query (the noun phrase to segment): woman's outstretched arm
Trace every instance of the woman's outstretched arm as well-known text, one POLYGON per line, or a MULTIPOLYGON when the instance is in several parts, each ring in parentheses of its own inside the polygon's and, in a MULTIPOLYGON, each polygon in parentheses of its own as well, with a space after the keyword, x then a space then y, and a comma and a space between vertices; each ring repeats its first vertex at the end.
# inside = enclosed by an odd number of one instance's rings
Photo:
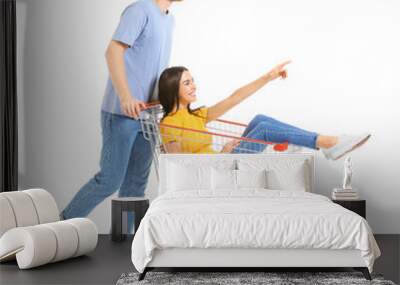
POLYGON ((211 121, 218 118, 250 96, 260 89, 269 82, 279 78, 285 79, 287 76, 287 72, 284 67, 291 62, 289 61, 285 61, 275 67, 270 71, 254 81, 242 87, 235 91, 235 92, 225 99, 212 106, 208 110, 207 121, 211 121))

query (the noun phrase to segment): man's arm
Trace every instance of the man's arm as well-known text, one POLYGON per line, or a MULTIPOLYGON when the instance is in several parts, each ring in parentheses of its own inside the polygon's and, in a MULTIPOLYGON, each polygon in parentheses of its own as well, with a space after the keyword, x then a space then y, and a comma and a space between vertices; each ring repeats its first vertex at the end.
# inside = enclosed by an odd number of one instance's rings
POLYGON ((106 52, 106 59, 110 75, 111 80, 119 98, 122 112, 126 115, 133 118, 138 119, 140 113, 140 109, 146 105, 142 102, 134 99, 131 93, 128 82, 126 74, 124 58, 124 54, 126 50, 129 46, 123 43, 118 41, 112 40, 109 45, 106 52))

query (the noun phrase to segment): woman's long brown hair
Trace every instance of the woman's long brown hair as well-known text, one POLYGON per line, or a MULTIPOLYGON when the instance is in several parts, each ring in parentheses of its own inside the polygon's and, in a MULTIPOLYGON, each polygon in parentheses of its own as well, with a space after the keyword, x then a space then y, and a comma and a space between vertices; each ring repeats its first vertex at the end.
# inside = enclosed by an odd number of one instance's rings
MULTIPOLYGON (((160 103, 163 107, 164 115, 163 120, 167 116, 172 114, 173 110, 175 106, 179 106, 179 91, 180 83, 183 72, 188 71, 186 67, 181 66, 178 66, 165 69, 161 75, 159 81, 159 90, 158 94, 160 103)), ((189 103, 187 107, 189 113, 197 116, 196 112, 199 108, 192 110, 189 103)))

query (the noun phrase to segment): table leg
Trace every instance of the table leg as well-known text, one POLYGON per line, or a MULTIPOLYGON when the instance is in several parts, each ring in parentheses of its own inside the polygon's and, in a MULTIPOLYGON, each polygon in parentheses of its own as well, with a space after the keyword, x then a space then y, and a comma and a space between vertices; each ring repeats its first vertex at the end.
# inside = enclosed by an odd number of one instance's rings
POLYGON ((136 206, 135 207, 135 232, 134 232, 135 234, 139 226, 141 221, 145 215, 149 206, 148 203, 142 203, 136 206))
POLYGON ((123 240, 122 229, 122 205, 113 201, 112 204, 112 226, 111 224, 112 240, 115 241, 121 241, 123 240))

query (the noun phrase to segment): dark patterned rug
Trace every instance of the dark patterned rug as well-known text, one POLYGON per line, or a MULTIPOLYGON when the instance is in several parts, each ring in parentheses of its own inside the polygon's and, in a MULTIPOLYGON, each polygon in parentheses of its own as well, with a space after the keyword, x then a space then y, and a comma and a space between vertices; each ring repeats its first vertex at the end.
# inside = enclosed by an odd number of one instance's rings
POLYGON ((315 273, 311 272, 148 272, 144 280, 138 281, 139 273, 134 273, 122 274, 116 285, 134 285, 138 284, 143 285, 150 284, 165 285, 163 284, 178 285, 194 284, 231 285, 245 285, 249 284, 253 285, 257 284, 278 285, 316 284, 343 285, 363 284, 374 285, 396 285, 391 281, 386 280, 380 275, 372 275, 373 281, 366 280, 361 272, 319 272, 315 273))

